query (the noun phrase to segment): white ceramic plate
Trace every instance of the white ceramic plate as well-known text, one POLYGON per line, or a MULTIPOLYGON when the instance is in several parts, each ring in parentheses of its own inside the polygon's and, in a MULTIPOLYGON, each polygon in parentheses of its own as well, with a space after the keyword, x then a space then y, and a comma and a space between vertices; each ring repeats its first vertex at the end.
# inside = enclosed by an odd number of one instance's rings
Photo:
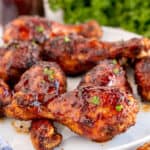
MULTIPOLYGON (((81 137, 77 135, 72 132, 67 128, 61 125, 56 124, 57 128, 58 126, 58 130, 63 136, 63 140, 62 144, 58 147, 57 146, 56 150, 126 150, 134 150, 137 145, 141 144, 146 141, 150 140, 150 112, 143 112, 142 109, 138 115, 136 125, 132 127, 126 132, 120 135, 116 136, 113 140, 103 143, 96 143, 81 137)), ((0 136, 2 136, 13 148, 13 150, 34 150, 34 149, 31 143, 30 138, 28 134, 17 133, 14 129, 11 124, 12 120, 8 119, 3 119, 5 120, 0 121, 0 136)), ((120 40, 124 39, 125 40, 129 39, 133 37, 139 37, 139 36, 133 33, 126 32, 122 30, 112 28, 104 27, 103 29, 104 33, 103 40, 112 41, 120 40)), ((73 89, 77 86, 79 82, 81 77, 76 77, 78 78, 68 78, 68 90, 72 90, 73 89)), ((135 96, 139 98, 136 91, 136 87, 134 83, 134 79, 132 75, 129 78, 133 87, 134 92, 135 96)), ((129 73, 131 74, 133 73, 130 69, 129 73)))

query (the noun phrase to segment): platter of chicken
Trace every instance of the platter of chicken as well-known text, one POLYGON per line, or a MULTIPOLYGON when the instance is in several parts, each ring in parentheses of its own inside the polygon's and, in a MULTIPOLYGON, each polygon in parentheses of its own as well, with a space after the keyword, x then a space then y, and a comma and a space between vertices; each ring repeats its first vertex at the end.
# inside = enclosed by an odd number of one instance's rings
POLYGON ((82 24, 70 25, 62 24, 39 17, 22 16, 15 19, 6 25, 3 32, 2 37, 3 42, 0 48, 0 140, 3 139, 9 146, 14 150, 76 150, 116 150, 131 149, 136 150, 137 146, 150 141, 150 103, 149 105, 150 97, 150 39, 117 28, 105 27, 101 27, 96 21, 92 20, 82 24))

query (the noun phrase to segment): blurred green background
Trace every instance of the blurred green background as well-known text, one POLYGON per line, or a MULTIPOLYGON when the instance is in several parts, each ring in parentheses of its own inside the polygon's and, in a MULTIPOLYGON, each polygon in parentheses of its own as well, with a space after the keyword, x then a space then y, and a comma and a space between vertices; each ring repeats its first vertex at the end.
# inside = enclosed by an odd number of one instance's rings
POLYGON ((58 10, 56 9, 62 8, 64 12, 64 21, 67 23, 75 23, 84 22, 91 19, 95 19, 102 25, 118 27, 120 27, 129 31, 135 32, 143 35, 147 37, 150 37, 150 0, 49 0, 50 6, 53 10, 58 10))

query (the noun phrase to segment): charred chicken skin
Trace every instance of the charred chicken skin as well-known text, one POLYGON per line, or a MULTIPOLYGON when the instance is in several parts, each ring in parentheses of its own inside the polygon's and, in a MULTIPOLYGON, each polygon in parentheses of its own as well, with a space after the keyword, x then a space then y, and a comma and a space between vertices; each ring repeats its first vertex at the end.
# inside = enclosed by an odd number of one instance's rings
POLYGON ((149 80, 150 76, 150 57, 146 57, 138 61, 137 62, 135 66, 135 76, 136 82, 138 86, 138 90, 140 94, 143 99, 143 100, 150 101, 150 78, 149 80))
POLYGON ((62 137, 60 134, 58 134, 53 125, 51 122, 45 119, 40 119, 42 120, 36 120, 32 121, 31 130, 30 128, 30 133, 31 139, 33 144, 36 149, 37 150, 51 150, 55 147, 59 145, 61 143, 62 137))
POLYGON ((149 49, 150 45, 150 42, 146 39, 132 39, 127 41, 117 42, 105 42, 99 41, 95 39, 87 39, 81 36, 77 35, 71 35, 67 36, 60 36, 48 41, 44 43, 43 58, 44 60, 51 61, 51 60, 55 61, 59 64, 66 74, 71 75, 75 75, 83 73, 87 71, 97 64, 100 60, 108 58, 112 58, 123 57, 133 59, 137 58, 141 58, 145 56, 150 55, 149 49))
POLYGON ((102 30, 96 21, 90 21, 84 24, 76 25, 65 25, 52 21, 50 21, 46 19, 38 17, 36 17, 22 16, 9 23, 6 27, 4 33, 3 38, 5 42, 9 42, 15 39, 16 40, 33 40, 38 43, 43 44, 44 41, 50 38, 60 35, 67 35, 70 33, 79 34, 86 37, 91 37, 100 38, 102 35, 102 30))
POLYGON ((54 120, 59 122, 69 127, 73 131, 83 136, 93 140, 101 142, 104 141, 109 140, 116 135, 125 131, 129 127, 135 124, 136 115, 138 111, 138 106, 137 101, 133 98, 131 94, 128 94, 116 88, 109 87, 91 86, 83 86, 78 89, 61 95, 57 97, 46 97, 41 101, 39 96, 35 98, 34 93, 30 94, 22 92, 22 90, 15 93, 12 105, 8 106, 10 116, 15 117, 22 119, 33 119, 37 116, 54 120), (22 115, 28 111, 28 114, 25 116, 22 115), (19 114, 19 110, 22 110, 23 113, 19 114), (27 116, 29 114, 36 114, 36 116, 31 115, 27 116))
POLYGON ((8 45, 0 48, 4 51, 1 56, 0 63, 0 78, 6 81, 14 82, 18 81, 18 80, 23 72, 25 71, 38 61, 40 60, 40 54, 41 48, 36 44, 32 42, 26 42, 16 41, 12 41, 14 42, 8 44, 8 45))
POLYGON ((126 72, 125 71, 116 60, 117 59, 109 60, 108 59, 106 60, 100 61, 98 65, 93 68, 92 70, 85 74, 85 75, 82 79, 78 87, 86 85, 93 85, 102 86, 113 87, 117 87, 122 90, 126 92, 130 92, 131 94, 131 88, 127 80, 126 72))
POLYGON ((0 116, 4 116, 5 115, 4 111, 4 107, 11 103, 11 92, 8 85, 1 79, 0 80, 0 116))
MULTIPOLYGON (((43 62, 41 61, 34 65, 22 75, 20 80, 14 89, 13 100, 13 102, 5 108, 5 112, 7 116, 14 116, 19 119, 22 119, 27 120, 31 119, 42 118, 36 113, 32 113, 28 111, 27 107, 17 107, 17 104, 18 100, 16 99, 22 99, 22 102, 25 103, 29 100, 34 98, 33 107, 35 104, 40 112, 42 108, 40 102, 44 105, 46 105, 49 99, 51 99, 65 92, 66 92, 66 78, 60 67, 55 63, 53 62, 43 62)), ((43 108, 46 109, 46 107, 43 108)))

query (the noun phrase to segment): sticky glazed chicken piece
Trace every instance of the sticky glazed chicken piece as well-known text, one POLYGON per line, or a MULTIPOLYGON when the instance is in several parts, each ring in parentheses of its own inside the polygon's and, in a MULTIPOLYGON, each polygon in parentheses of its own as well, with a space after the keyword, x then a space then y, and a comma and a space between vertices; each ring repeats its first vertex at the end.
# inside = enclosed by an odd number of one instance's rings
POLYGON ((53 113, 53 117, 58 121, 66 125, 73 131, 83 136, 93 140, 101 142, 109 140, 116 135, 121 133, 127 130, 127 128, 135 124, 135 120, 138 109, 137 101, 130 94, 126 94, 118 89, 109 87, 102 87, 86 86, 88 87, 83 87, 79 89, 72 92, 69 92, 55 99, 48 104, 48 108, 51 113, 53 113))
POLYGON ((136 149, 139 150, 150 150, 150 143, 145 143, 145 144, 141 146, 138 148, 136 149))
POLYGON ((45 62, 41 61, 34 65, 22 75, 20 80, 17 84, 14 89, 13 101, 10 105, 5 108, 7 116, 12 117, 10 116, 20 119, 29 120, 27 119, 41 118, 36 111, 42 111, 43 108, 46 112, 47 107, 44 107, 48 102, 51 99, 65 92, 66 92, 66 78, 63 72, 59 66, 56 63, 52 62, 45 62), (25 103, 29 101, 34 99, 34 101, 32 104, 33 106, 37 106, 37 109, 35 109, 35 113, 30 113, 32 112, 28 111, 26 106, 22 107, 18 107, 17 104, 18 99, 22 100, 22 103, 25 103), (43 107, 39 107, 42 106, 43 104, 43 107))
POLYGON ((7 46, 1 47, 2 51, 6 51, 2 54, 0 61, 0 78, 2 78, 4 80, 9 82, 9 81, 14 83, 19 80, 20 77, 23 72, 29 68, 38 61, 40 60, 40 54, 41 48, 36 44, 32 42, 12 41, 14 42, 9 43, 7 46))
POLYGON ((0 80, 0 117, 5 115, 4 108, 6 106, 11 103, 11 97, 12 95, 8 85, 1 79, 0 80))
POLYGON ((42 120, 36 120, 32 121, 31 129, 30 130, 30 134, 32 142, 36 150, 51 150, 60 144, 62 140, 62 136, 58 133, 57 132, 53 125, 50 121, 45 119, 40 119, 42 120))
POLYGON ((93 40, 89 40, 80 36, 72 35, 68 35, 70 36, 64 36, 56 37, 55 39, 45 42, 43 53, 43 59, 47 61, 48 61, 52 60, 57 62, 59 64, 66 74, 71 75, 77 75, 81 73, 83 73, 91 68, 96 65, 100 58, 102 58, 106 57, 107 53, 104 49, 103 51, 102 48, 99 50, 100 46, 98 42, 98 41, 93 40))
POLYGON ((112 52, 114 52, 114 55, 128 58, 133 59, 133 60, 143 58, 147 56, 150 56, 150 39, 146 38, 132 38, 132 39, 125 41, 117 42, 112 43, 112 47, 110 49, 110 53, 113 57, 112 52))
POLYGON ((129 82, 128 83, 126 73, 122 66, 118 63, 116 59, 107 59, 105 60, 100 61, 98 65, 96 66, 91 70, 85 74, 81 80, 80 85, 79 83, 78 89, 80 86, 89 85, 89 84, 92 85, 103 86, 112 87, 116 87, 126 92, 128 92, 132 93, 132 91, 129 82))
MULTIPOLYGON (((38 101, 39 105, 36 105, 37 101, 35 98, 24 95, 24 98, 21 94, 17 93, 14 98, 15 106, 13 103, 13 111, 18 108, 25 108, 31 113, 35 113, 44 118, 52 119, 61 123, 65 125, 78 134, 85 137, 89 138, 89 139, 101 142, 109 140, 116 135, 121 133, 127 130, 127 128, 135 124, 136 116, 138 110, 138 106, 137 101, 133 98, 131 94, 128 94, 116 88, 111 87, 89 86, 85 86, 70 92, 66 93, 54 98, 49 99, 47 105, 41 104, 40 99, 38 101)), ((28 119, 21 116, 19 117, 22 119, 28 119)))
POLYGON ((149 80, 150 76, 150 57, 146 57, 136 62, 135 69, 135 79, 138 86, 138 89, 139 93, 141 96, 143 100, 150 101, 150 78, 149 80))
POLYGON ((102 35, 102 30, 101 28, 96 21, 90 21, 84 24, 76 25, 65 25, 52 21, 50 21, 44 18, 36 17, 22 16, 18 18, 9 23, 5 28, 5 29, 3 37, 4 41, 7 42, 14 40, 14 39, 19 40, 33 40, 37 42, 42 44, 45 40, 59 35, 67 35, 70 33, 79 34, 86 37, 91 37, 100 38, 102 35))
POLYGON ((83 37, 76 35, 71 35, 67 36, 60 36, 46 42, 45 43, 43 53, 43 59, 49 61, 54 60, 52 61, 56 61, 59 64, 66 74, 71 75, 77 75, 85 72, 92 68, 94 66, 101 60, 108 58, 115 58, 119 57, 120 58, 122 57, 135 59, 136 58, 142 57, 145 55, 150 55, 147 47, 142 46, 142 43, 143 39, 132 39, 128 41, 116 42, 110 43, 112 42, 104 42, 93 39, 87 39, 83 37))
MULTIPOLYGON (((47 103, 46 98, 47 100, 52 97, 58 96, 60 94, 65 92, 66 90, 66 79, 64 75, 64 74, 60 68, 56 63, 44 62, 38 62, 38 63, 25 72, 22 76, 19 83, 15 86, 14 93, 15 91, 14 97, 17 96, 22 93, 28 98, 33 95, 35 100, 38 98, 42 103, 43 104, 47 103)), ((62 138, 60 134, 57 133, 50 121, 42 119, 43 120, 37 120, 32 121, 31 134, 32 143, 37 150, 50 150, 54 147, 55 147, 60 143, 62 138)), ((25 109, 27 108, 18 107, 18 108, 13 105, 13 103, 11 103, 8 107, 12 105, 14 106, 12 107, 11 106, 11 111, 5 107, 5 112, 6 116, 10 117, 10 114, 14 113, 13 110, 14 108, 17 118, 21 118, 21 117, 30 119, 34 118, 36 119, 41 117, 36 114, 30 112, 25 109)), ((32 104, 35 105, 40 106, 37 100, 32 104)))

